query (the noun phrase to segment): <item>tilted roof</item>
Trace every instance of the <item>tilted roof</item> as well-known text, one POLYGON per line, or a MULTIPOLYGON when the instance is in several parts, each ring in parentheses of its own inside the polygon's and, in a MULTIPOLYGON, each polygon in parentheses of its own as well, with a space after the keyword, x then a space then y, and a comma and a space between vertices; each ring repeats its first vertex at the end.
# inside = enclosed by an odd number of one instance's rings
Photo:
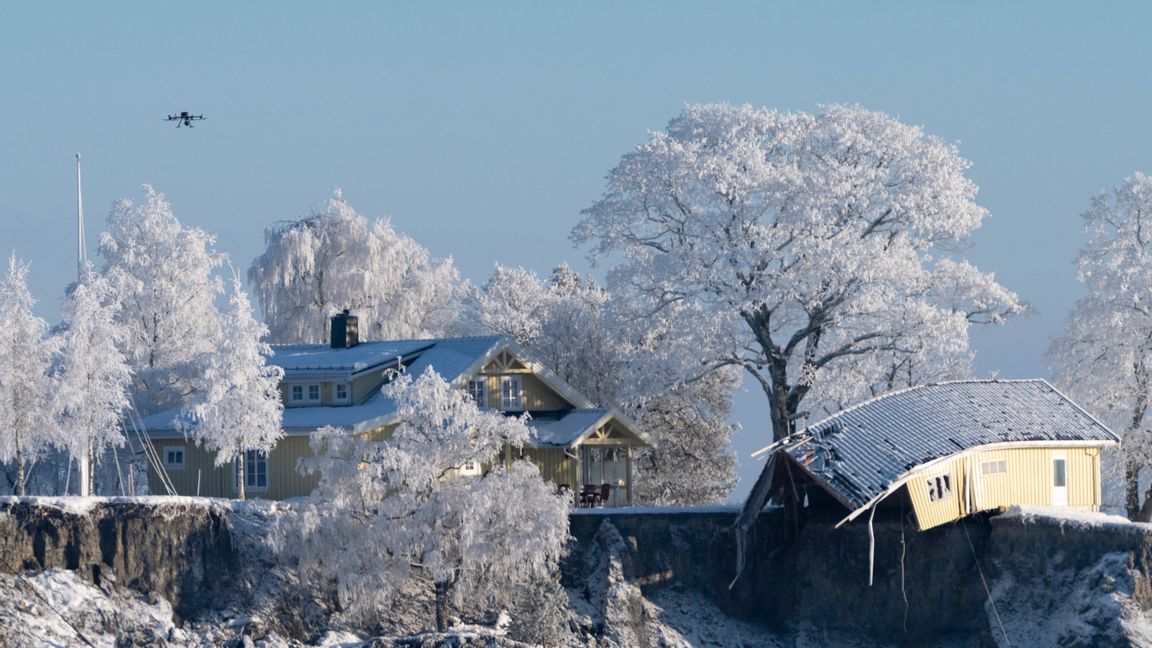
POLYGON ((1044 380, 973 380, 926 385, 888 394, 853 406, 820 421, 762 451, 784 452, 802 466, 809 475, 854 511, 869 504, 913 470, 938 459, 988 445, 1106 445, 1119 441, 1115 434, 1044 380))

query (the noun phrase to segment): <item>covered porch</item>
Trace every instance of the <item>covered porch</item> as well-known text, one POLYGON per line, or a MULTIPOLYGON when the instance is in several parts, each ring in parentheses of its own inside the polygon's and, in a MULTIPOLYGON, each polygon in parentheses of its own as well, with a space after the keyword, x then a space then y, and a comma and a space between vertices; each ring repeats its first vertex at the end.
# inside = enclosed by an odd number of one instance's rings
POLYGON ((533 429, 533 446, 524 450, 526 456, 536 463, 544 477, 569 494, 575 507, 624 507, 633 505, 633 457, 635 449, 652 445, 650 438, 618 413, 604 409, 579 409, 552 415, 534 414, 529 426, 533 429))

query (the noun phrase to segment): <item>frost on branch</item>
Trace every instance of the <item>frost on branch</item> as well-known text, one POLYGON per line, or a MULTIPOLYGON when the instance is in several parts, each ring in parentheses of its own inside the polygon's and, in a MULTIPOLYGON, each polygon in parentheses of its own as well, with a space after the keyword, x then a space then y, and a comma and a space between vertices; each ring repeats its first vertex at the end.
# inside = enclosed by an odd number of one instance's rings
POLYGON ((200 355, 213 349, 218 335, 218 325, 214 299, 222 290, 220 279, 214 274, 224 257, 212 249, 215 239, 201 229, 182 225, 164 196, 146 184, 144 201, 137 206, 127 199, 116 201, 108 217, 107 230, 100 236, 100 253, 105 262, 102 272, 112 287, 114 301, 121 305, 118 321, 126 330, 125 350, 133 371, 133 398, 136 407, 144 416, 180 405, 194 390, 196 360, 200 355))
POLYGON ((17 495, 24 495, 27 465, 42 455, 54 438, 51 398, 52 391, 48 374, 51 362, 52 346, 46 338, 48 327, 47 322, 32 313, 35 301, 27 285, 28 265, 18 260, 14 253, 10 258, 7 276, 0 286, 0 462, 14 465, 15 475, 5 474, 6 484, 17 495))
POLYGON ((1056 373, 1055 382, 1121 435, 1121 462, 1108 462, 1113 476, 1123 473, 1125 507, 1131 520, 1152 520, 1152 493, 1145 493, 1141 505, 1140 474, 1152 464, 1152 433, 1149 428, 1149 404, 1152 397, 1152 220, 1152 178, 1138 172, 1118 186, 1095 197, 1083 217, 1089 240, 1080 251, 1077 263, 1079 280, 1087 287, 1087 294, 1078 300, 1066 323, 1063 335, 1052 343, 1047 356, 1056 373))
POLYGON ((248 273, 270 328, 270 340, 281 343, 327 343, 328 318, 346 308, 359 318, 362 339, 399 339, 441 336, 456 315, 453 307, 458 274, 451 259, 439 261, 412 239, 395 231, 386 219, 371 223, 350 207, 337 189, 322 209, 293 221, 277 223, 265 229, 266 252, 254 260, 248 273))
POLYGON ((71 287, 63 305, 61 322, 55 333, 58 351, 53 372, 53 405, 58 434, 57 444, 76 462, 87 462, 88 469, 79 473, 88 476, 89 483, 80 487, 79 493, 96 494, 94 462, 110 447, 123 447, 125 439, 121 425, 122 415, 128 407, 132 373, 122 349, 126 330, 116 322, 118 303, 112 299, 113 291, 106 279, 87 268, 82 279, 71 287))
POLYGON ((716 104, 691 106, 612 169, 604 195, 585 211, 571 238, 591 247, 592 257, 621 259, 609 272, 609 288, 641 317, 654 318, 671 309, 678 312, 689 335, 676 341, 698 373, 720 366, 739 367, 759 383, 769 401, 774 439, 789 435, 813 411, 906 382, 926 380, 943 366, 948 374, 967 369, 967 325, 976 322, 996 322, 1023 309, 1015 295, 949 257, 979 225, 986 211, 975 202, 976 185, 964 175, 968 165, 952 145, 882 114, 851 106, 826 106, 814 115, 716 104))
POLYGON ((464 391, 447 384, 430 366, 418 379, 400 374, 384 389, 396 402, 401 422, 388 440, 370 440, 328 426, 312 436, 313 459, 302 461, 304 469, 321 474, 314 501, 302 509, 299 540, 290 532, 282 540, 287 548, 299 552, 302 574, 322 584, 335 580, 341 605, 356 619, 371 621, 385 614, 405 583, 414 580, 427 586, 436 599, 436 629, 444 630, 448 605, 498 608, 513 599, 514 592, 540 579, 558 579, 557 567, 568 536, 568 500, 542 479, 534 465, 524 460, 503 461, 527 441, 529 431, 523 420, 479 409, 464 391), (460 476, 457 469, 472 460, 484 465, 483 476, 460 476))
POLYGON ((220 466, 236 461, 238 497, 244 500, 246 487, 245 452, 269 452, 283 435, 281 424, 283 408, 278 385, 283 375, 282 367, 267 364, 267 358, 271 356, 271 347, 261 339, 267 334, 267 327, 253 317, 250 301, 238 278, 234 278, 229 310, 221 319, 222 334, 217 349, 199 357, 199 370, 203 383, 197 391, 197 395, 178 421, 185 434, 198 444, 215 453, 215 465, 220 466))

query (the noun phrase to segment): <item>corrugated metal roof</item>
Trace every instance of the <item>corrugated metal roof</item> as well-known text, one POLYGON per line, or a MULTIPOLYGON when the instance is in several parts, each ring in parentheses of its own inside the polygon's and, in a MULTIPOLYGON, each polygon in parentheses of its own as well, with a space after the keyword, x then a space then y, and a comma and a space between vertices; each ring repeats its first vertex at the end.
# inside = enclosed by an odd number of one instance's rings
POLYGON ((864 506, 911 470, 933 460, 983 445, 1028 442, 1096 442, 1103 444, 1119 441, 1111 431, 1044 380, 1000 381, 996 380, 951 382, 917 387, 882 396, 844 410, 814 424, 785 441, 778 448, 806 467, 814 478, 856 510, 864 506))

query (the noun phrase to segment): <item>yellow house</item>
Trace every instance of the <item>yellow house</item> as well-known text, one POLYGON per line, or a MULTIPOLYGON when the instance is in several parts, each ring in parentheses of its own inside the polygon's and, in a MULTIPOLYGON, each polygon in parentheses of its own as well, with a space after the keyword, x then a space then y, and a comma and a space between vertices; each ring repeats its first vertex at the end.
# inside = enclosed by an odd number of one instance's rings
POLYGON ((1015 505, 1033 505, 1098 510, 1101 504, 1100 448, 1119 442, 1112 432, 1044 380, 973 380, 928 385, 891 393, 844 410, 754 454, 766 458, 766 464, 741 517, 743 522, 777 492, 797 503, 809 498, 830 500, 843 509, 842 524, 883 507, 903 506, 911 510, 921 531, 979 512, 1015 505))
MULTIPOLYGON (((514 414, 528 413, 533 434, 530 448, 508 449, 500 460, 510 461, 517 452, 536 463, 545 478, 571 491, 576 502, 584 492, 600 506, 626 506, 632 503, 632 459, 635 448, 652 445, 648 436, 617 411, 596 406, 550 370, 529 359, 514 343, 502 337, 480 337, 358 342, 354 316, 333 317, 333 344, 275 345, 269 362, 285 369, 280 389, 284 405, 283 438, 268 454, 250 451, 245 456, 246 493, 251 497, 278 499, 310 495, 319 478, 297 472, 297 460, 310 455, 309 434, 331 424, 352 434, 386 438, 399 422, 393 402, 380 391, 390 370, 400 369, 418 375, 430 366, 453 385, 468 391, 482 407, 514 414)), ((149 474, 151 492, 220 497, 233 497, 237 487, 235 466, 214 467, 214 455, 187 441, 177 427, 178 409, 144 418, 144 427, 156 452, 149 474)), ((457 469, 464 474, 485 470, 487 466, 467 465, 457 469)))

